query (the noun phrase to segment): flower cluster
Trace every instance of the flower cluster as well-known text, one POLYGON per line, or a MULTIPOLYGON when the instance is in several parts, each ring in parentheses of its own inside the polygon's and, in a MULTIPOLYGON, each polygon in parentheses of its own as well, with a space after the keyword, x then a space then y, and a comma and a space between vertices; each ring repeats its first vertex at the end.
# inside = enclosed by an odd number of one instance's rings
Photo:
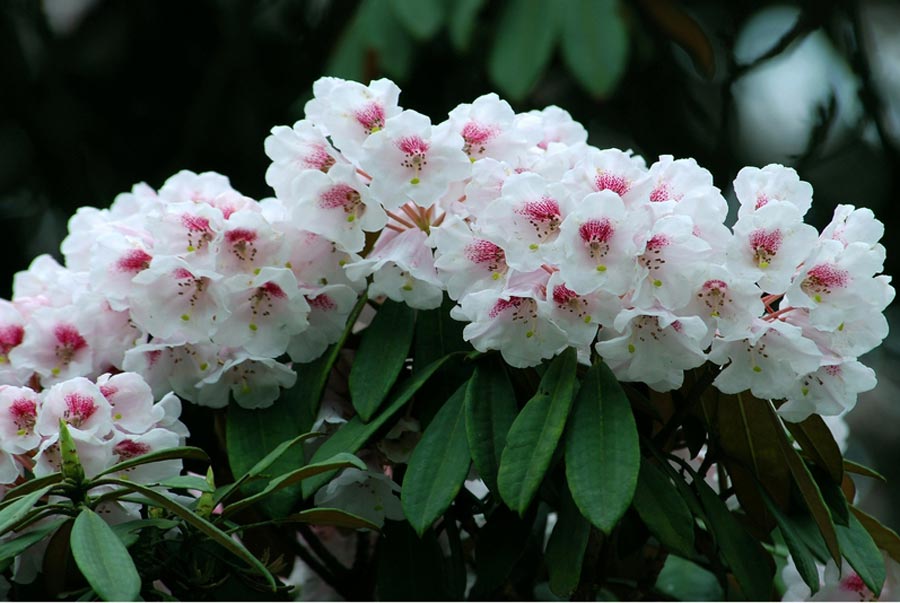
POLYGON ((315 359, 340 333, 361 287, 347 279, 341 266, 355 257, 315 233, 295 226, 291 212, 274 199, 259 203, 235 191, 223 175, 183 171, 169 179, 158 192, 143 184, 116 198, 110 209, 81 208, 69 222, 69 233, 62 245, 65 268, 46 255, 36 259, 28 270, 15 277, 13 301, 0 303, 0 382, 20 385, 30 383, 46 387, 75 376, 92 377, 111 370, 136 370, 150 383, 157 397, 172 390, 184 398, 208 406, 225 406, 230 393, 247 408, 272 404, 282 387, 292 385, 297 376, 286 364, 274 360, 286 352, 297 362, 315 359))
POLYGON ((857 393, 875 387, 874 373, 856 359, 887 336, 887 323, 882 313, 895 294, 887 276, 880 276, 886 252, 879 242, 884 229, 869 210, 842 204, 821 234, 803 221, 812 201, 812 189, 790 167, 743 168, 733 184, 740 210, 732 230, 724 224, 729 207, 709 172, 692 160, 664 156, 650 166, 630 152, 588 146, 585 129, 558 107, 520 114, 492 93, 455 108, 441 124, 398 106, 399 90, 385 79, 364 85, 326 77, 316 84, 304 118, 291 128, 277 126, 265 145, 272 162, 266 178, 280 200, 311 221, 307 227, 356 252, 363 246, 363 231, 385 226, 366 258, 346 265, 347 274, 354 279, 372 276, 371 292, 423 309, 439 306, 444 290, 457 304, 451 316, 468 323, 463 334, 479 351, 497 349, 511 366, 532 366, 572 345, 586 361, 595 350, 623 381, 641 381, 662 392, 682 385, 684 372, 709 361, 723 368, 714 384, 726 394, 749 390, 758 397, 788 399, 781 411, 786 418, 799 421, 813 412, 832 416, 853 407, 857 393))
MULTIPOLYGON (((188 432, 180 421, 181 403, 177 396, 169 393, 156 404, 149 385, 136 373, 120 373, 115 375, 105 374, 94 381, 79 377, 60 382, 39 393, 28 387, 0 386, 0 500, 5 490, 31 475, 39 477, 61 470, 60 421, 64 422, 76 446, 86 476, 91 477, 122 461, 158 450, 184 445, 188 432)), ((181 461, 173 460, 152 463, 131 468, 124 477, 142 483, 153 483, 180 473, 181 461)))

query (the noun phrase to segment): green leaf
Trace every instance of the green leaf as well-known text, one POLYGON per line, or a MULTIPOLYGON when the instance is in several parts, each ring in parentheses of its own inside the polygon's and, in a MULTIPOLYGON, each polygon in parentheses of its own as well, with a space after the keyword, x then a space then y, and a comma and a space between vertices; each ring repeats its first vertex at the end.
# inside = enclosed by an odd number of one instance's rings
POLYGON ((838 485, 842 483, 844 467, 842 454, 830 430, 821 417, 813 414, 800 423, 786 422, 787 427, 804 452, 821 468, 826 471, 833 482, 838 485))
POLYGON ((188 446, 186 447, 178 447, 159 450, 131 458, 111 466, 96 475, 93 479, 96 479, 106 475, 126 470, 133 467, 160 461, 176 459, 189 459, 205 461, 209 461, 209 457, 203 449, 188 446))
POLYGON ((134 520, 111 526, 113 531, 126 547, 132 546, 139 538, 139 532, 144 529, 149 528, 153 528, 165 531, 177 527, 181 523, 175 520, 162 518, 149 518, 145 519, 134 520))
MULTIPOLYGON (((312 435, 304 432, 308 429, 297 413, 299 407, 293 405, 291 400, 281 398, 271 407, 259 409, 245 409, 233 404, 228 408, 226 418, 226 435, 228 460, 233 475, 238 476, 239 483, 223 493, 221 498, 232 495, 239 486, 246 495, 256 494, 263 488, 262 484, 251 480, 267 470, 270 476, 284 473, 304 464, 304 452, 300 443, 312 435)), ((286 515, 301 497, 301 491, 299 487, 280 492, 262 504, 262 509, 270 516, 276 517, 286 515)))
POLYGON ((352 454, 346 453, 339 453, 324 461, 309 464, 274 478, 262 491, 226 506, 220 515, 223 519, 235 513, 256 503, 270 498, 273 493, 313 476, 328 472, 350 467, 365 471, 366 467, 365 463, 352 454))
POLYGON ((641 519, 653 535, 665 546, 671 550, 687 557, 694 557, 694 520, 687 505, 665 472, 651 462, 645 460, 640 466, 639 474, 633 500, 634 507, 641 519))
POLYGON ((316 525, 323 525, 354 529, 368 529, 376 532, 380 530, 379 526, 367 519, 340 509, 335 508, 317 507, 295 513, 277 521, 278 524, 301 523, 316 525))
POLYGON ((94 591, 103 599, 109 601, 132 601, 138 598, 141 587, 141 579, 127 549, 109 525, 94 512, 84 507, 75 519, 70 538, 72 554, 79 569, 94 591))
POLYGON ((841 551, 843 555, 865 584, 876 596, 880 595, 886 576, 884 558, 870 534, 857 518, 851 513, 848 526, 836 525, 836 529, 841 551))
POLYGON ((198 476, 188 475, 180 475, 171 477, 160 482, 157 485, 170 489, 184 489, 197 490, 201 492, 213 492, 214 490, 208 483, 206 479, 198 476))
POLYGON ((695 475, 693 483, 706 513, 710 529, 725 561, 735 576, 745 598, 751 601, 770 600, 773 584, 774 566, 770 557, 755 538, 750 535, 731 513, 716 493, 703 480, 695 475))
POLYGON ((234 540, 230 536, 208 521, 194 513, 179 503, 156 491, 146 486, 125 480, 108 478, 103 482, 128 488, 142 495, 157 505, 167 510, 198 530, 225 549, 233 554, 253 568, 263 576, 274 591, 277 587, 275 580, 264 564, 262 563, 240 543, 234 540))
POLYGON ((573 348, 569 348, 552 361, 541 381, 537 392, 525 406, 513 423, 507 436, 507 443, 502 453, 498 476, 499 493, 506 504, 521 515, 525 513, 543 479, 563 432, 572 403, 575 386, 576 353, 573 348))
POLYGON ((776 440, 800 494, 821 534, 832 558, 840 567, 841 561, 841 556, 834 524, 830 513, 819 488, 806 465, 797 453, 785 434, 781 421, 777 416, 771 406, 767 402, 768 416, 770 421, 775 428, 776 440))
POLYGON ((613 91, 623 75, 628 62, 629 42, 625 22, 621 14, 622 8, 617 0, 570 0, 560 7, 564 14, 561 40, 563 58, 578 82, 595 97, 606 97, 613 91))
POLYGON ((886 478, 875 470, 850 460, 844 459, 843 464, 844 470, 848 472, 873 478, 886 483, 886 478))
POLYGON ((455 0, 450 3, 451 6, 448 27, 451 41, 457 51, 461 52, 468 49, 471 37, 478 15, 486 0, 455 0))
POLYGON ((385 300, 372 322, 363 332, 359 346, 354 358, 349 378, 349 387, 352 404, 364 422, 368 422, 387 396, 402 369, 408 355, 414 332, 415 320, 415 311, 404 303, 385 300))
MULTIPOLYGON (((317 449, 310 460, 312 462, 320 462, 340 452, 354 453, 367 442, 370 437, 399 411, 413 396, 424 383, 452 356, 452 354, 435 361, 409 378, 398 388, 394 398, 380 414, 368 423, 363 422, 359 417, 354 417, 342 426, 317 449)), ((303 497, 307 498, 331 478, 334 472, 328 472, 305 481, 302 486, 303 497)))
POLYGON ((561 22, 559 5, 545 0, 509 0, 499 22, 503 24, 496 37, 488 59, 488 71, 492 81, 507 95, 517 101, 522 100, 535 85, 548 63, 559 35, 561 22))
POLYGON ((549 576, 549 586, 552 592, 561 598, 569 598, 579 583, 584 555, 590 534, 591 524, 581 513, 573 500, 568 488, 564 488, 561 494, 561 501, 557 521, 546 547, 545 559, 549 576))
MULTIPOLYGON (((436 34, 444 20, 444 5, 442 0, 389 0, 390 6, 397 18, 412 35, 419 40, 427 40, 436 34)), ((382 35, 388 36, 393 35, 393 32, 382 32, 382 35)))
POLYGON ((85 473, 79 457, 75 443, 68 429, 68 425, 64 419, 60 417, 59 422, 59 444, 61 459, 61 472, 65 479, 70 480, 80 486, 85 480, 85 473))
POLYGON ((690 561, 671 554, 666 557, 664 567, 657 578, 655 588, 660 592, 680 601, 725 601, 725 595, 716 577, 713 573, 690 561))
POLYGON ((61 517, 39 527, 28 531, 20 535, 13 539, 0 542, 0 561, 10 559, 19 555, 35 544, 41 541, 57 530, 64 523, 70 519, 67 517, 61 517))
POLYGON ((497 492, 497 473, 508 432, 516 417, 518 411, 514 391, 503 364, 499 362, 489 364, 485 363, 477 368, 468 384, 465 397, 466 429, 472 459, 479 475, 491 491, 497 492))
POLYGON ((760 492, 770 512, 775 519, 784 540, 793 559, 798 572, 813 594, 819 591, 820 581, 814 556, 804 542, 804 537, 796 528, 789 517, 785 515, 761 487, 760 492))
POLYGON ((7 491, 0 503, 0 509, 10 505, 16 499, 48 486, 52 486, 61 483, 64 479, 61 473, 57 472, 38 478, 31 479, 7 491))
POLYGON ((53 486, 47 485, 42 488, 18 498, 0 511, 0 536, 13 528, 31 511, 34 506, 53 486))
POLYGON ((857 508, 851 506, 851 511, 857 519, 866 529, 872 537, 878 548, 883 550, 889 554, 895 561, 900 562, 900 536, 895 532, 889 528, 881 524, 881 522, 857 508))
POLYGON ((582 514, 607 535, 627 510, 633 497, 641 464, 638 434, 628 398, 613 374, 605 364, 598 361, 585 376, 575 401, 566 436, 566 475, 575 501, 582 514))
POLYGON ((448 507, 458 492, 468 472, 471 460, 465 427, 464 398, 467 384, 464 383, 444 404, 424 433, 421 439, 414 449, 404 476, 401 493, 402 505, 407 519, 420 537, 448 507))

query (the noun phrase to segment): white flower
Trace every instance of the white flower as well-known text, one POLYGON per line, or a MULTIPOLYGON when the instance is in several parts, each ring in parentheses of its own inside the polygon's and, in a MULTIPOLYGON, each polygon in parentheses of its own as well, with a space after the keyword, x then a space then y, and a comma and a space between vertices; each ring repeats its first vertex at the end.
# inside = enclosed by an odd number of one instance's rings
POLYGON ((777 164, 770 164, 761 169, 753 167, 745 167, 740 170, 733 183, 736 196, 740 203, 739 220, 774 201, 791 203, 803 217, 811 206, 813 189, 809 183, 800 180, 798 174, 794 169, 777 164))

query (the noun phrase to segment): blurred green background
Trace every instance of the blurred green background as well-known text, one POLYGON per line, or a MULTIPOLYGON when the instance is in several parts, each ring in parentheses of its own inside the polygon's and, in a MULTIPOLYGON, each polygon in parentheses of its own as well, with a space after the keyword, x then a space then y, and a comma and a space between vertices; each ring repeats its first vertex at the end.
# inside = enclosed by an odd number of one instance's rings
MULTIPOLYGON (((0 0, 0 223, 4 240, 0 296, 10 297, 13 275, 40 253, 56 253, 70 215, 82 205, 108 206, 117 194, 143 180, 155 188, 180 169, 221 171, 242 192, 257 199, 271 194, 263 179, 268 162, 262 144, 271 126, 300 120, 314 80, 325 74, 363 80, 389 76, 402 88, 401 103, 441 121, 451 108, 494 90, 521 111, 556 103, 588 127, 593 145, 635 149, 652 163, 660 153, 698 159, 733 203, 730 182, 742 166, 777 162, 794 166, 816 189, 811 223, 823 227, 837 202, 869 206, 887 225, 888 273, 900 274, 897 247, 900 181, 900 3, 883 0, 782 3, 705 0, 191 0, 0 0)), ((900 338, 893 334, 881 349, 863 359, 879 372, 879 388, 862 396, 852 415, 848 457, 874 466, 889 478, 891 487, 858 478, 863 507, 897 529, 900 523, 900 440, 892 431, 900 426, 898 361, 900 338)), ((896 327, 900 318, 891 307, 889 317, 896 327)))

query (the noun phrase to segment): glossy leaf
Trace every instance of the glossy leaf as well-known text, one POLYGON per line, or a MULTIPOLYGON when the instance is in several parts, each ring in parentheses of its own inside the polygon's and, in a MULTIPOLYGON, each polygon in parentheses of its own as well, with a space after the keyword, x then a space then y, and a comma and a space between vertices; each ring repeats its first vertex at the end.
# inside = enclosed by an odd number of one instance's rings
POLYGON ((272 494, 299 482, 314 476, 344 468, 354 468, 365 471, 366 467, 365 463, 352 454, 346 453, 339 453, 323 461, 309 464, 272 479, 264 489, 257 493, 235 502, 225 507, 222 512, 221 518, 227 517, 258 502, 267 500, 272 494))
POLYGON ((848 526, 836 525, 837 536, 840 544, 841 552, 851 566, 867 586, 876 596, 880 595, 886 576, 884 557, 871 536, 855 515, 851 514, 848 526))
POLYGON ((124 546, 129 547, 139 539, 141 530, 152 528, 160 530, 168 530, 178 526, 180 522, 175 520, 162 518, 149 518, 129 521, 111 526, 112 530, 122 542, 124 546))
POLYGON ((349 378, 349 386, 352 404, 364 422, 368 422, 383 402, 401 371, 409 352, 414 332, 415 318, 415 311, 404 303, 386 300, 381 306, 372 322, 363 332, 358 350, 355 355, 349 378))
POLYGON ((62 482, 64 478, 61 473, 57 472, 38 478, 28 480, 19 485, 7 491, 0 502, 0 510, 10 505, 16 499, 41 489, 47 486, 53 486, 62 482))
POLYGON ((837 484, 841 484, 843 479, 843 458, 840 449, 828 427, 820 416, 813 414, 803 421, 798 423, 786 422, 787 427, 801 448, 819 467, 828 472, 830 479, 837 484))
POLYGON ((79 569, 94 591, 103 599, 109 601, 132 601, 137 599, 141 588, 141 579, 127 549, 109 525, 93 511, 84 507, 75 519, 70 538, 72 554, 79 569))
POLYGON ((301 511, 278 520, 278 524, 303 523, 322 526, 323 525, 354 529, 368 529, 376 532, 380 530, 379 526, 369 520, 344 510, 335 508, 318 507, 301 511))
POLYGON ((694 540, 694 520, 687 505, 665 472, 651 462, 645 461, 641 465, 633 500, 634 507, 643 522, 654 536, 666 547, 675 552, 687 557, 693 556, 694 540))
POLYGON ((573 348, 569 348, 553 360, 542 378, 537 392, 525 406, 513 423, 507 435, 507 443, 502 453, 498 476, 498 489, 502 498, 510 508, 524 515, 544 477, 563 432, 573 400, 575 385, 576 352, 573 348))
POLYGON ((626 511, 630 505, 638 479, 641 464, 638 434, 629 401, 622 388, 609 368, 601 362, 592 366, 584 378, 575 400, 567 430, 565 456, 567 477, 574 501, 586 518, 601 531, 608 534, 626 511))
POLYGON ((52 487, 50 484, 40 489, 18 498, 0 511, 0 535, 1 535, 14 528, 32 509, 35 505, 52 487))
POLYGON ((209 457, 205 451, 199 448, 187 446, 164 449, 131 458, 111 466, 97 474, 94 479, 117 472, 124 471, 130 468, 160 461, 179 459, 188 459, 205 461, 209 461, 209 457))
POLYGON ((549 62, 560 33, 561 13, 559 6, 545 0, 509 0, 499 22, 504 25, 498 32, 488 58, 488 72, 492 80, 504 94, 516 101, 522 100, 535 85, 549 62))
POLYGON ((497 492, 497 474, 503 449, 506 444, 506 437, 518 411, 514 391, 504 366, 500 363, 485 364, 477 368, 469 382, 465 395, 466 430, 472 458, 478 473, 490 490, 497 492))
POLYGON ((770 405, 767 404, 769 421, 776 427, 775 432, 778 436, 776 440, 803 500, 822 536, 830 554, 837 564, 841 564, 841 557, 835 527, 829 511, 818 486, 806 465, 795 450, 781 427, 781 422, 770 405))
POLYGON ((756 539, 751 536, 742 525, 738 522, 715 492, 702 479, 696 478, 693 483, 706 513, 709 528, 713 534, 722 556, 732 571, 746 599, 753 601, 770 600, 773 585, 774 565, 771 558, 756 539))
MULTIPOLYGON (((427 40, 436 34, 444 20, 444 3, 440 0, 389 0, 389 4, 397 18, 414 37, 420 40, 427 40)), ((383 35, 391 35, 388 31, 383 35)))
POLYGON ((870 535, 879 549, 886 551, 895 561, 900 562, 900 536, 895 532, 882 524, 878 520, 855 507, 851 507, 851 511, 859 522, 863 525, 870 535))
POLYGON ((449 506, 465 480, 471 461, 465 426, 464 400, 467 384, 463 384, 443 406, 429 425, 413 451, 403 481, 401 496, 405 516, 420 537, 449 506))
POLYGON ((464 51, 468 49, 473 30, 475 26, 480 11, 485 3, 485 0, 454 0, 450 5, 450 10, 448 26, 450 38, 457 51, 464 51))
POLYGON ((581 513, 573 500, 568 488, 564 488, 561 493, 561 499, 557 522, 554 528, 546 547, 545 559, 549 576, 549 585, 552 592, 561 598, 568 598, 578 585, 581 574, 584 554, 587 546, 591 528, 591 524, 581 513))
POLYGON ((225 549, 241 559, 264 577, 273 590, 277 587, 275 580, 266 567, 241 544, 207 520, 194 513, 176 501, 146 486, 125 480, 108 478, 104 482, 111 484, 129 488, 142 495, 160 507, 165 509, 174 515, 182 519, 225 549))
MULTIPOLYGON (((397 388, 397 392, 389 405, 368 423, 363 422, 359 417, 355 417, 343 425, 319 447, 310 460, 312 463, 320 462, 341 452, 353 453, 363 446, 374 433, 397 413, 415 394, 418 390, 452 355, 448 355, 432 363, 406 380, 402 385, 397 388)), ((334 472, 327 472, 304 482, 302 486, 303 495, 306 499, 331 478, 334 472)))
POLYGON ((562 56, 575 78, 588 92, 597 97, 608 96, 615 88, 625 71, 628 62, 629 42, 625 22, 621 14, 622 8, 618 0, 570 0, 559 7, 564 14, 561 40, 562 56))

